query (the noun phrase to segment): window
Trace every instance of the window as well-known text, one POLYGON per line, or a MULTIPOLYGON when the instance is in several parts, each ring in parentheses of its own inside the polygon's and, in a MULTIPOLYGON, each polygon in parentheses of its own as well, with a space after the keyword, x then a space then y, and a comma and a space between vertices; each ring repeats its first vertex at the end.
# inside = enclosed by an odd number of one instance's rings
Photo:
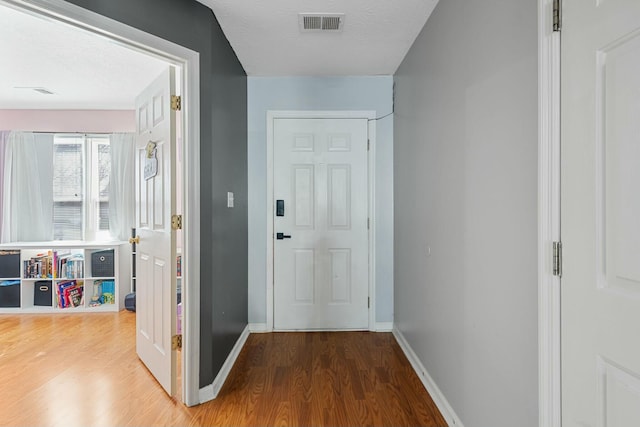
POLYGON ((105 135, 54 135, 53 164, 53 214, 54 240, 62 240, 105 239, 109 237, 109 179, 111 163, 109 137, 105 135))
POLYGON ((94 163, 97 167, 92 170, 97 170, 97 174, 92 181, 97 187, 91 193, 97 195, 97 199, 94 204, 99 208, 93 214, 97 223, 94 227, 98 234, 108 234, 109 230, 109 189, 111 162, 109 137, 91 138, 91 144, 97 157, 94 163))

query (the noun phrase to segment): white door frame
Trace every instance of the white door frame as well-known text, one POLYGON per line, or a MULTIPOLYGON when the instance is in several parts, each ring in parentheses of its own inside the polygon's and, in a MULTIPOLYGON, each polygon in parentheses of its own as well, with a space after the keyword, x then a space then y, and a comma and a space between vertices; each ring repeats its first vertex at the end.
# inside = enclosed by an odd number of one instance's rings
POLYGON ((274 188, 273 184, 274 162, 274 120, 286 118, 301 119, 368 119, 368 128, 369 148, 367 161, 368 165, 368 215, 370 220, 368 250, 368 270, 369 280, 368 287, 370 302, 368 321, 370 331, 375 331, 375 309, 376 305, 375 290, 375 163, 375 111, 280 111, 268 110, 267 115, 267 249, 266 255, 267 259, 266 308, 266 331, 271 333, 274 329, 274 210, 273 200, 274 188))
POLYGON ((182 399, 186 405, 191 406, 201 403, 199 399, 199 330, 200 262, 199 257, 200 237, 198 233, 198 227, 200 219, 200 166, 199 162, 200 140, 200 94, 199 53, 127 25, 62 0, 0 0, 0 3, 49 20, 82 29, 118 44, 155 57, 177 66, 182 74, 181 83, 181 92, 185 101, 182 105, 183 122, 183 185, 183 270, 183 305, 185 314, 183 327, 182 399))
POLYGON ((552 275, 552 242, 560 240, 560 32, 553 32, 553 0, 538 0, 538 91, 539 95, 538 152, 538 317, 539 339, 539 426, 544 427, 561 427, 561 372, 560 351, 561 347, 560 332, 561 328, 560 319, 560 278, 552 275))

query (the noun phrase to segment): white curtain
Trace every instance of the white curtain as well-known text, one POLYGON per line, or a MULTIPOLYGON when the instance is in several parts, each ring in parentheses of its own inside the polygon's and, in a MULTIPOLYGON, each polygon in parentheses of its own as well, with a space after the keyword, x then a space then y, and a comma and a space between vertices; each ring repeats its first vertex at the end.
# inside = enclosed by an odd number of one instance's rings
POLYGON ((134 181, 135 165, 134 167, 135 151, 135 138, 133 133, 113 133, 110 138, 111 166, 109 189, 109 223, 110 231, 113 237, 119 240, 127 240, 130 236, 131 228, 134 227, 134 198, 135 192, 134 181))
POLYGON ((0 242, 4 242, 2 239, 2 225, 4 222, 4 192, 5 194, 4 185, 4 175, 5 155, 7 150, 9 131, 0 131, 0 242))
POLYGON ((4 153, 3 189, 2 194, 2 224, 0 241, 7 242, 47 241, 53 239, 53 198, 52 191, 53 169, 53 134, 37 134, 26 132, 9 132, 4 153))

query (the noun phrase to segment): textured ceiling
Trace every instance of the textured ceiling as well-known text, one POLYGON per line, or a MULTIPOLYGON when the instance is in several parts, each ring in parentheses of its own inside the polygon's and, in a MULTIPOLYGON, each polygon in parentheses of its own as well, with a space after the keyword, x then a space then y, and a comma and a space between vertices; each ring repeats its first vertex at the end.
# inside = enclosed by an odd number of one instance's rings
POLYGON ((164 62, 121 46, 107 40, 61 23, 50 21, 0 5, 0 109, 20 109, 27 108, 50 109, 133 109, 135 97, 168 65, 164 62), (15 87, 40 87, 48 89, 54 95, 45 95, 30 89, 18 89, 15 87))
MULTIPOLYGON (((198 0, 212 9, 248 75, 267 76, 392 75, 395 71, 439 0, 198 0), (345 13, 343 32, 330 32, 301 33, 298 24, 298 13, 345 13)), ((69 26, 18 11, 0 4, 0 109, 36 108, 41 109, 132 109, 135 96, 166 67, 166 63, 69 26), (17 89, 17 87, 44 88, 54 93, 46 96, 31 89, 17 89)))
POLYGON ((212 9, 228 39, 248 75, 257 76, 330 75, 393 75, 397 68, 427 20, 438 0, 235 0, 197 0, 212 9), (342 32, 327 32, 301 33, 298 24, 298 13, 345 13, 344 28, 342 32))

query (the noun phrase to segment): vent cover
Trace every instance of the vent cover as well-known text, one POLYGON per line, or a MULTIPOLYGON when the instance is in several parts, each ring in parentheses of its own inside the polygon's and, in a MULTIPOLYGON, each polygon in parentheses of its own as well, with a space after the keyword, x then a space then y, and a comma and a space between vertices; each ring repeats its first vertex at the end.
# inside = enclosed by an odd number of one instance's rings
POLYGON ((325 13, 299 13, 299 27, 301 32, 341 31, 343 30, 344 14, 340 13, 329 14, 325 13))
POLYGON ((38 87, 40 88, 33 88, 33 90, 42 94, 48 95, 52 95, 55 94, 47 89, 43 88, 38 87))
POLYGON ((14 87, 14 89, 23 89, 32 90, 40 93, 46 95, 52 95, 55 93, 43 87, 14 87))

